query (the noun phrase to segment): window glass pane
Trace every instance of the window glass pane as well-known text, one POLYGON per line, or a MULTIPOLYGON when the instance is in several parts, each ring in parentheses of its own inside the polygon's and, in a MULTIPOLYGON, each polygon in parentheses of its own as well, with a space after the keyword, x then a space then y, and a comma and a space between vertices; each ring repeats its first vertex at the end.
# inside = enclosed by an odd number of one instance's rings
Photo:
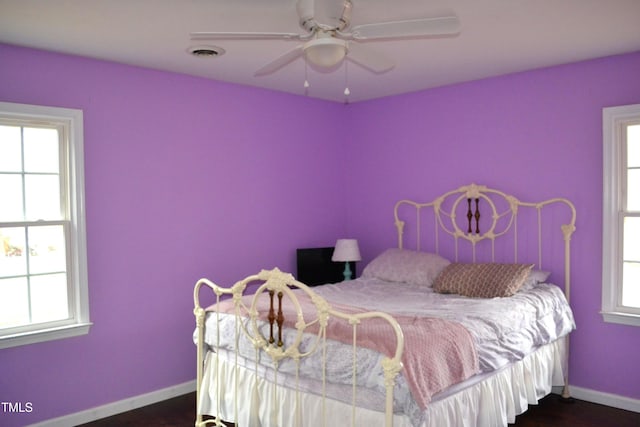
POLYGON ((44 219, 49 220, 62 219, 60 211, 60 184, 58 175, 25 175, 25 193, 26 217, 30 220, 37 220, 44 219))
POLYGON ((29 324, 29 309, 28 286, 26 278, 12 278, 10 279, 0 279, 0 328, 6 328, 29 324))
POLYGON ((22 171, 22 156, 20 127, 14 126, 6 126, 0 125, 0 172, 18 172, 22 171))
POLYGON ((32 322, 36 323, 66 319, 69 317, 67 291, 67 285, 66 274, 54 274, 50 275, 35 276, 31 277, 31 296, 32 322))
POLYGON ((622 305, 632 307, 640 308, 640 263, 626 262, 623 265, 623 280, 622 301, 622 305))
POLYGON ((23 209, 23 198, 22 179, 21 175, 9 174, 0 174, 0 221, 20 221, 24 220, 23 209))
POLYGON ((640 125, 627 126, 627 167, 640 167, 640 125))
POLYGON ((640 262, 640 217, 626 217, 624 220, 624 242, 623 259, 626 261, 635 261, 640 262))
POLYGON ((27 275, 27 258, 25 250, 25 227, 0 228, 0 243, 2 246, 2 250, 0 253, 0 278, 5 277, 27 275))
POLYGON ((58 133, 57 129, 35 128, 24 128, 24 156, 25 172, 46 172, 59 173, 59 146, 58 133))
POLYGON ((28 230, 29 254, 29 270, 30 274, 66 272, 66 252, 63 225, 53 226, 29 227, 28 230))
POLYGON ((640 211, 640 169, 627 169, 627 211, 640 211))

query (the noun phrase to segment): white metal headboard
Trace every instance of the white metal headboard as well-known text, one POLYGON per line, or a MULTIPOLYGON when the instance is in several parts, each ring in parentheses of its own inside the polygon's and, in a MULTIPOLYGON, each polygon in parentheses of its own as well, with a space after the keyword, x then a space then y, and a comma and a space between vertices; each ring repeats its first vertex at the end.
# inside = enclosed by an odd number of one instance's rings
POLYGON ((515 197, 501 191, 472 183, 441 195, 431 202, 421 203, 409 200, 402 200, 396 203, 394 210, 395 222, 398 238, 398 248, 407 247, 405 240, 405 225, 407 221, 401 218, 404 208, 408 206, 415 211, 415 218, 412 222, 415 226, 415 250, 422 250, 425 237, 427 232, 423 231, 423 210, 432 209, 432 215, 429 219, 433 222, 433 250, 439 254, 442 238, 453 239, 453 258, 458 262, 460 245, 466 242, 471 248, 472 262, 476 262, 477 249, 479 242, 488 241, 491 247, 490 258, 492 262, 496 261, 496 241, 500 238, 510 235, 513 242, 513 262, 518 262, 520 248, 518 237, 518 217, 522 207, 536 210, 537 244, 537 267, 543 269, 543 210, 553 205, 564 205, 570 209, 560 228, 564 242, 564 283, 565 293, 568 300, 570 293, 570 245, 571 235, 575 231, 576 211, 573 203, 564 198, 555 198, 533 203, 521 201, 515 197))
MULTIPOLYGON (((501 191, 472 183, 441 195, 431 202, 421 203, 409 200, 402 200, 396 203, 394 212, 399 248, 405 248, 405 226, 408 222, 402 219, 401 211, 414 211, 415 218, 412 222, 416 227, 411 231, 415 236, 415 250, 423 250, 425 234, 422 225, 424 220, 423 211, 431 211, 430 219, 433 223, 432 250, 440 254, 442 237, 453 241, 453 260, 458 261, 460 244, 467 243, 471 248, 471 261, 476 263, 477 249, 481 242, 490 242, 490 262, 496 262, 496 241, 511 236, 513 243, 513 253, 512 262, 519 262, 519 254, 522 246, 532 245, 520 245, 518 219, 523 209, 535 210, 537 267, 543 270, 543 247, 549 233, 543 232, 543 210, 547 211, 558 206, 567 208, 560 215, 560 230, 562 234, 564 258, 563 263, 564 291, 566 298, 570 304, 571 284, 571 266, 570 247, 571 237, 576 228, 576 210, 572 202, 564 198, 554 198, 538 202, 523 202, 515 197, 501 191)), ((564 373, 565 384, 562 394, 564 398, 570 399, 568 372, 569 335, 565 337, 567 350, 564 373)), ((548 231, 553 234, 558 235, 558 229, 548 231)))

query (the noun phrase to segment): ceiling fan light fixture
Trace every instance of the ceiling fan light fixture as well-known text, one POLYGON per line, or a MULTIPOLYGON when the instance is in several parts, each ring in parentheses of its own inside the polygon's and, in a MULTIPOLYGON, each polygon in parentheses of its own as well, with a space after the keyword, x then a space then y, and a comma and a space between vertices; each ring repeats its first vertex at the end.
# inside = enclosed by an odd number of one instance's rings
POLYGON ((306 43, 303 48, 306 57, 308 61, 317 66, 323 68, 330 68, 341 62, 347 54, 347 41, 330 37, 325 38, 317 38, 306 43))

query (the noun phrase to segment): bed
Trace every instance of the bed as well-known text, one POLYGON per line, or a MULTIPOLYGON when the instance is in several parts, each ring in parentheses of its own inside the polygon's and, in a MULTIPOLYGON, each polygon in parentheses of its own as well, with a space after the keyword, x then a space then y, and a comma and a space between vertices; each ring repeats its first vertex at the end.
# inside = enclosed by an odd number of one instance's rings
POLYGON ((263 270, 224 288, 204 278, 194 286, 195 342, 197 346, 197 426, 289 426, 380 425, 400 427, 468 426, 505 426, 557 386, 562 386, 562 397, 569 399, 568 374, 569 333, 576 327, 570 307, 571 237, 575 230, 576 212, 572 202, 560 197, 537 202, 524 202, 499 190, 471 183, 424 202, 400 200, 393 209, 398 242, 375 257, 355 280, 310 288, 280 269, 263 270), (212 304, 200 303, 213 294, 212 304))

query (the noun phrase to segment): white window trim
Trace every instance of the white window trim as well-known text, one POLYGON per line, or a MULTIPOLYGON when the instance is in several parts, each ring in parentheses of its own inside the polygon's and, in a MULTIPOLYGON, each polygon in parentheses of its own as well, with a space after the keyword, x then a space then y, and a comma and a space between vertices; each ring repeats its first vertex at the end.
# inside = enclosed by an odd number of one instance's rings
POLYGON ((603 261, 602 284, 602 314, 605 321, 627 325, 640 326, 640 310, 630 307, 626 307, 621 304, 622 282, 622 247, 623 217, 621 213, 623 209, 623 192, 626 186, 624 179, 624 150, 623 143, 625 139, 622 132, 626 124, 636 123, 640 117, 640 104, 603 108, 603 248, 602 257, 603 261))
POLYGON ((70 254, 70 270, 66 273, 72 275, 73 291, 72 302, 75 315, 71 322, 63 324, 54 322, 44 323, 40 329, 21 332, 17 332, 11 335, 0 336, 0 348, 6 348, 65 338, 87 334, 91 325, 89 310, 87 262, 84 183, 83 116, 82 110, 64 108, 0 102, 0 110, 5 117, 12 117, 18 119, 36 119, 47 121, 65 122, 69 130, 69 165, 67 178, 69 182, 70 238, 71 243, 70 254))

